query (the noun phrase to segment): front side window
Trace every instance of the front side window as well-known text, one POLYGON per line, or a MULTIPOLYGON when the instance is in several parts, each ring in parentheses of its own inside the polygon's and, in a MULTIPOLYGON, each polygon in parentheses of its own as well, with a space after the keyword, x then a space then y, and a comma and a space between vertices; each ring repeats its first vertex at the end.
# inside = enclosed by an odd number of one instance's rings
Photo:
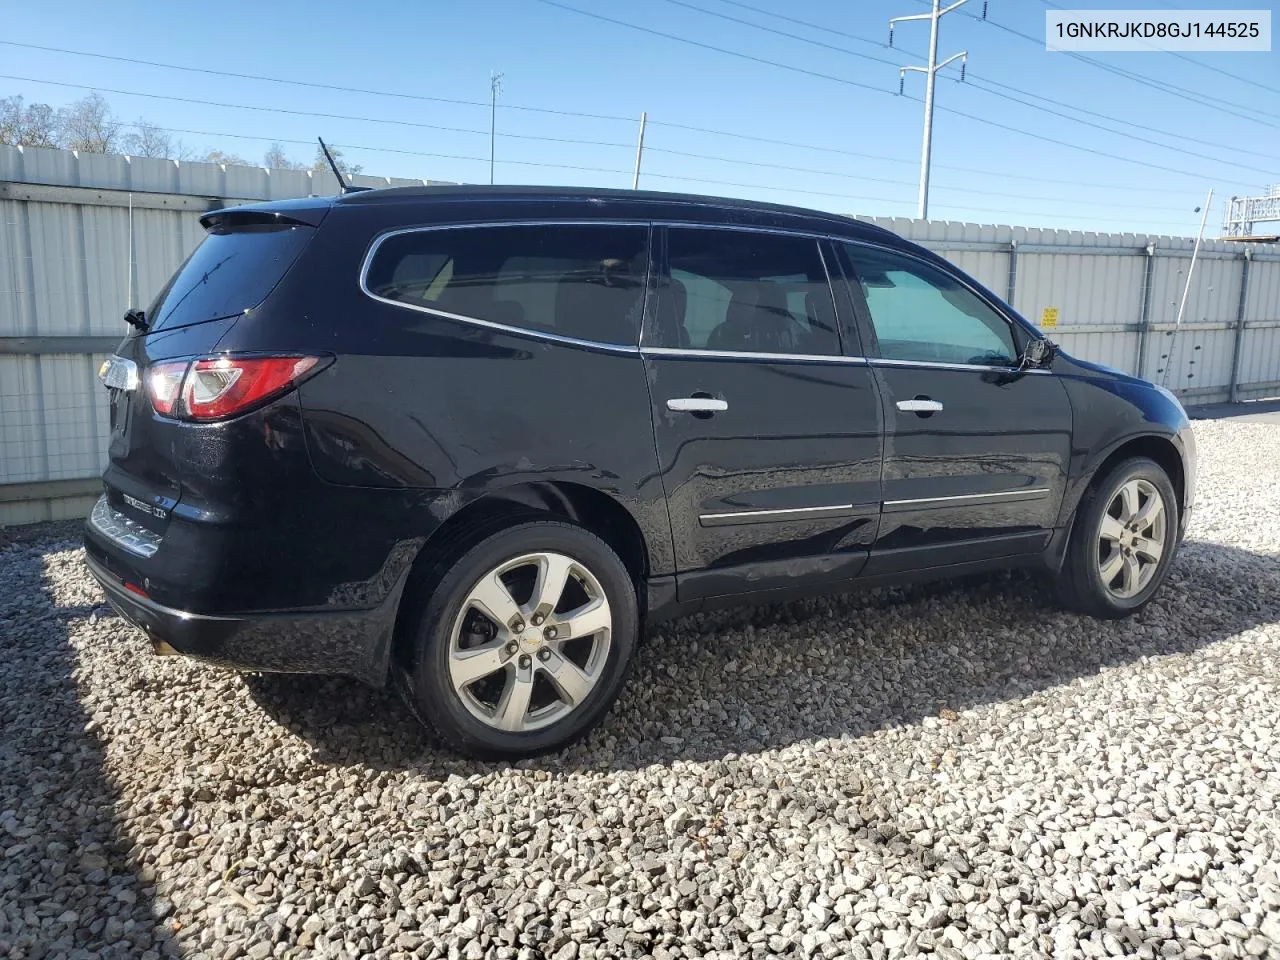
POLYGON ((652 339, 655 346, 718 351, 820 355, 838 355, 840 351, 835 325, 833 300, 816 239, 728 230, 677 227, 667 230, 669 274, 660 292, 652 339))
POLYGON ((841 243, 842 255, 863 295, 879 344, 879 353, 882 358, 913 361, 986 365, 1014 365, 1017 352, 1009 322, 950 274, 922 262, 887 251, 841 243))
POLYGON ((640 225, 526 225, 431 229, 391 235, 378 246, 365 277, 365 288, 373 295, 409 305, 550 334, 591 341, 634 346, 638 340, 647 268, 648 228, 640 225))

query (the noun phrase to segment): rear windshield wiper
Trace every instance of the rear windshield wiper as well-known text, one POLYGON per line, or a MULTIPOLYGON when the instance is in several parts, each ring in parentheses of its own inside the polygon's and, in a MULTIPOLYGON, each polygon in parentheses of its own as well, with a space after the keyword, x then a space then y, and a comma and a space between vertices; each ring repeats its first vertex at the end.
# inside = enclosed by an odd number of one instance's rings
POLYGON ((149 329, 149 324, 146 319, 145 315, 145 311, 138 309, 131 309, 125 312, 123 319, 132 326, 141 331, 146 333, 149 329))

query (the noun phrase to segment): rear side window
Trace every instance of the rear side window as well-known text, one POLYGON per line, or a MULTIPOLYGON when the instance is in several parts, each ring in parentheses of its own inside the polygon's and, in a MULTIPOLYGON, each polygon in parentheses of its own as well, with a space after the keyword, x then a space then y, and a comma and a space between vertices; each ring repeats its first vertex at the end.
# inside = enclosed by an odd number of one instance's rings
POLYGON ((312 227, 300 225, 281 225, 272 223, 214 227, 157 297, 146 314, 152 331, 180 327, 239 314, 261 303, 293 264, 314 232, 312 227))
POLYGON ((634 346, 638 341, 647 269, 648 227, 635 225, 529 225, 428 229, 391 235, 378 245, 363 281, 369 294, 404 304, 515 327, 584 340, 634 346))
POLYGON ((669 276, 661 289, 655 317, 656 346, 720 351, 820 355, 840 354, 832 296, 817 241, 811 238, 717 229, 669 228, 668 235, 669 276))

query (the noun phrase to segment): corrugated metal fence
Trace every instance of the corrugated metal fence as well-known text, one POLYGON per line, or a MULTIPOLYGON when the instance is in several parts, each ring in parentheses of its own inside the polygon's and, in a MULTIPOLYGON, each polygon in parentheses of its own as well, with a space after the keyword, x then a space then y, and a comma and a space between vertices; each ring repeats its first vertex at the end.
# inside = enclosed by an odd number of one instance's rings
MULTIPOLYGON (((330 194, 338 188, 333 175, 0 147, 0 200, 5 222, 0 238, 0 525, 84 514, 96 495, 107 435, 106 393, 96 382, 97 365, 122 337, 125 306, 146 304, 201 238, 200 214, 242 202, 330 194)), ((1012 302, 1027 318, 1040 323, 1047 309, 1056 312, 1056 326, 1047 332, 1073 354, 1164 382, 1191 403, 1280 395, 1280 250, 1210 242, 1203 245, 1182 327, 1175 338, 1171 333, 1193 245, 1188 238, 1113 235, 881 218, 877 222, 939 252, 1012 302)), ((419 184, 425 181, 356 177, 357 184, 373 186, 419 184)))

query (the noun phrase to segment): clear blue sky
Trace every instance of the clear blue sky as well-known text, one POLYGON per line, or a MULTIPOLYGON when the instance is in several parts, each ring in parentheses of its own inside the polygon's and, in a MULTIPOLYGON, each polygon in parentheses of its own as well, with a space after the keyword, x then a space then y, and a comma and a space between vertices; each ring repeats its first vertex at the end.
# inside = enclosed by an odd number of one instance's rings
MULTIPOLYGON (((196 150, 218 149, 258 161, 273 139, 298 159, 310 161, 318 133, 374 174, 488 182, 489 71, 505 74, 498 116, 497 181, 630 187, 639 115, 649 112, 642 187, 768 199, 843 212, 887 216, 914 216, 922 113, 923 76, 908 74, 903 98, 896 68, 927 49, 928 22, 900 25, 893 50, 854 38, 885 41, 888 17, 927 10, 924 0, 743 0, 752 7, 818 25, 818 30, 722 0, 639 0, 630 4, 563 0, 567 6, 825 76, 816 76, 699 47, 532 0, 367 0, 357 3, 226 0, 200 9, 158 0, 63 0, 54 6, 8 3, 0 39, 210 69, 480 103, 471 106, 222 77, 0 44, 0 75, 0 93, 59 106, 100 88, 118 115, 188 132, 174 134, 196 150), (673 123, 789 142, 783 145, 691 131, 673 123), (252 106, 255 110, 143 97, 133 92, 252 106), (599 119, 522 110, 517 105, 622 118, 599 119), (345 115, 354 119, 320 118, 277 110, 345 115)), ((970 82, 960 84, 955 66, 938 83, 931 218, 1086 229, 1194 234, 1206 189, 1217 190, 1207 232, 1219 232, 1223 196, 1256 192, 1280 178, 1280 53, 1089 53, 1100 63, 1194 92, 1220 109, 1043 49, 1045 0, 989 0, 989 23, 980 22, 983 0, 974 0, 943 20, 940 56, 967 49, 970 82), (1153 128, 1158 132, 1073 112, 1060 103, 1153 128), (992 90, 1046 107, 1042 111, 995 95, 992 90)), ((1140 0, 1062 0, 1062 6, 1132 8, 1140 0)), ((1227 9, 1244 3, 1179 0, 1148 6, 1227 9)))

